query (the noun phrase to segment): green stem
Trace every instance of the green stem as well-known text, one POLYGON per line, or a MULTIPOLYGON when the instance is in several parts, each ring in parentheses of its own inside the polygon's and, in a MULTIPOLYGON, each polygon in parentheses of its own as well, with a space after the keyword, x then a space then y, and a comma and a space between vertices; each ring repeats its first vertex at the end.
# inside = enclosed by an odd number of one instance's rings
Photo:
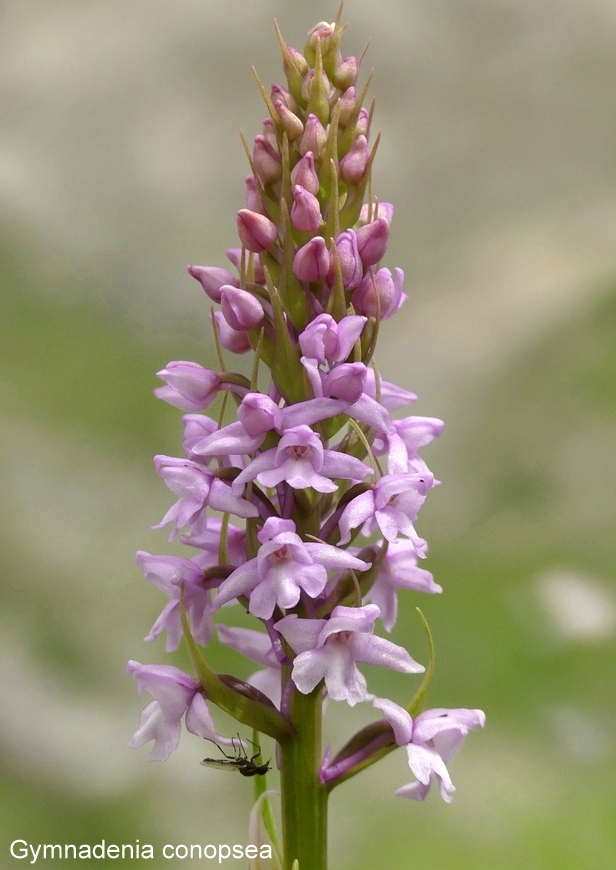
POLYGON ((297 732, 293 737, 280 742, 282 819, 284 858, 284 870, 292 870, 294 860, 298 860, 300 870, 327 870, 327 791, 319 777, 321 754, 322 684, 307 696, 295 691, 291 703, 291 721, 297 732))

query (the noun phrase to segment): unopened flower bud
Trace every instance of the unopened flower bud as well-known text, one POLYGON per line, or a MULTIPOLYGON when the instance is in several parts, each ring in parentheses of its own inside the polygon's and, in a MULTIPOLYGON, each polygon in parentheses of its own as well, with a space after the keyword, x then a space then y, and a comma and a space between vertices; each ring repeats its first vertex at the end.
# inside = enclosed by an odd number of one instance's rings
POLYGON ((263 320, 264 310, 259 300, 252 294, 244 290, 230 286, 223 286, 221 290, 221 308, 225 319, 232 328, 239 331, 249 329, 257 325, 263 320))
POLYGON ((290 62, 294 71, 297 71, 302 77, 305 76, 309 69, 309 65, 305 57, 297 50, 291 46, 287 46, 288 58, 283 58, 283 64, 286 73, 288 64, 290 62))
POLYGON ((354 86, 350 86, 338 100, 339 112, 339 126, 345 128, 349 122, 352 114, 356 106, 357 101, 356 90, 354 86))
POLYGON ((230 326, 223 315, 222 311, 214 311, 211 315, 217 331, 220 342, 223 348, 233 353, 240 354, 248 352, 251 348, 249 339, 246 330, 237 331, 230 326))
POLYGON ((283 129, 286 131, 289 141, 293 141, 301 136, 304 130, 304 126, 300 118, 291 111, 288 108, 281 100, 274 101, 274 107, 280 119, 283 129))
POLYGON ((296 252, 293 263, 293 271, 299 280, 307 282, 323 279, 327 276, 330 268, 330 255, 327 249, 325 241, 322 236, 315 236, 305 245, 296 252))
POLYGON ((293 185, 299 185, 314 195, 317 194, 320 186, 318 176, 315 169, 314 157, 311 151, 308 151, 298 162, 291 172, 291 181, 293 185))
POLYGON ((300 186, 296 185, 293 190, 293 203, 291 211, 291 219, 294 226, 299 230, 303 232, 312 232, 317 230, 321 224, 322 220, 319 203, 316 197, 311 193, 300 186))
POLYGON ((262 133, 263 136, 275 152, 278 153, 278 143, 275 126, 273 120, 269 117, 263 120, 262 133))
POLYGON ((370 151, 365 136, 359 135, 351 148, 340 162, 340 173, 343 179, 348 183, 356 185, 360 183, 364 176, 370 159, 370 151))
POLYGON ((310 31, 308 41, 305 47, 305 56, 311 66, 316 67, 317 63, 317 51, 321 54, 323 68, 330 78, 336 67, 337 62, 340 56, 339 45, 342 29, 333 24, 322 22, 310 31))
MULTIPOLYGON (((252 257, 246 256, 246 271, 248 280, 261 285, 265 285, 265 276, 260 261, 258 257, 252 257)), ((227 257, 233 263, 239 274, 241 271, 241 262, 242 248, 229 248, 226 252, 227 257)), ((237 282, 233 286, 240 286, 237 282)))
POLYGON ((227 270, 223 268, 207 266, 193 265, 188 265, 187 270, 192 277, 199 281, 209 298, 220 304, 220 290, 223 285, 239 286, 238 280, 227 270))
POLYGON ((310 69, 304 78, 301 89, 302 98, 319 114, 325 122, 329 114, 329 100, 333 97, 335 92, 328 77, 324 71, 321 72, 320 78, 317 78, 316 70, 310 69))
MULTIPOLYGON (((340 234, 335 241, 341 271, 343 286, 345 290, 354 289, 360 282, 363 276, 363 265, 359 255, 356 234, 353 230, 347 230, 340 234)), ((332 255, 330 269, 328 277, 329 284, 334 284, 336 273, 335 261, 332 255)))
POLYGON ((247 393, 237 410, 237 416, 246 432, 250 437, 255 438, 273 429, 282 427, 282 412, 278 405, 269 397, 260 393, 247 393))
POLYGON ((220 378, 218 373, 207 369, 194 362, 186 361, 172 361, 163 369, 156 373, 165 382, 165 386, 159 387, 154 390, 156 396, 174 406, 186 411, 193 412, 203 411, 211 405, 215 399, 220 385, 220 378))
POLYGON ((255 179, 253 175, 249 175, 245 177, 246 191, 246 207, 252 211, 261 212, 262 208, 262 204, 258 193, 255 179))
POLYGON ((240 209, 237 214, 237 226, 238 234, 242 243, 246 249, 255 253, 259 253, 269 248, 276 242, 277 236, 277 229, 275 224, 267 217, 247 209, 240 209))
POLYGON ((339 59, 335 69, 331 76, 332 84, 337 88, 343 91, 355 84, 358 72, 358 63, 356 57, 350 56, 343 59, 339 59))
POLYGON ((367 136, 369 127, 370 117, 368 109, 363 106, 359 111, 356 126, 356 134, 363 135, 367 136))
POLYGON ((300 153, 303 157, 310 150, 316 159, 320 159, 325 151, 327 140, 327 135, 325 129, 318 118, 315 114, 309 114, 305 126, 304 132, 300 141, 299 147, 300 153))
POLYGON ((385 254, 388 242, 390 230, 389 221, 384 218, 380 217, 370 223, 358 228, 356 232, 358 252, 365 267, 370 266, 379 262, 385 254))
POLYGON ((379 202, 377 207, 372 206, 369 204, 364 204, 361 209, 359 219, 359 224, 366 224, 377 218, 384 218, 391 224, 393 218, 394 208, 391 203, 383 202, 379 202))
POLYGON ((362 363, 343 363, 333 368, 325 378, 324 391, 327 396, 352 403, 357 402, 364 391, 367 377, 366 366, 362 363))
POLYGON ((254 142, 252 158, 255 170, 262 182, 265 184, 275 183, 280 180, 282 173, 282 162, 279 154, 272 146, 263 135, 256 135, 254 142))
POLYGON ((401 306, 407 297, 403 290, 404 273, 401 269, 395 268, 395 275, 393 279, 389 269, 381 268, 375 274, 371 272, 365 276, 355 291, 352 298, 353 305, 356 311, 369 317, 376 317, 380 311, 380 319, 386 319, 392 316, 401 306))
POLYGON ((273 104, 278 100, 282 101, 285 106, 292 112, 297 113, 297 104, 293 97, 288 91, 278 84, 273 84, 270 91, 273 104))
POLYGON ((325 22, 320 22, 309 31, 307 43, 304 52, 308 62, 314 64, 316 57, 317 43, 321 42, 321 50, 322 56, 328 53, 334 43, 335 25, 325 22))

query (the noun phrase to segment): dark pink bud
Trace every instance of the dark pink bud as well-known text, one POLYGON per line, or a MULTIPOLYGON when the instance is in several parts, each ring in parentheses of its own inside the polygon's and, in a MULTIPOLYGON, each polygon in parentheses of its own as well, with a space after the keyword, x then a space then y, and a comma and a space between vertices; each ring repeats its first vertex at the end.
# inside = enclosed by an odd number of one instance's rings
POLYGON ((365 136, 361 135, 357 137, 352 147, 343 158, 340 162, 340 173, 343 179, 348 183, 356 185, 363 179, 369 162, 370 152, 365 136))
POLYGON ((281 179, 282 171, 282 164, 280 156, 277 152, 263 135, 258 135, 255 137, 252 157, 255 170, 261 180, 265 184, 274 183, 281 179))
POLYGON ((249 329, 257 325, 263 320, 264 310, 259 300, 247 291, 230 286, 222 286, 221 291, 221 308, 225 319, 232 328, 239 331, 249 329))
POLYGON ((312 152, 316 159, 321 158, 326 148, 327 136, 325 129, 316 115, 309 113, 305 126, 304 132, 300 141, 300 153, 303 157, 308 151, 312 152))
POLYGON ((275 100, 274 107, 280 119, 283 128, 286 132, 290 142, 293 141, 301 136, 305 127, 299 117, 289 110, 285 104, 280 100, 275 100))
POLYGON ((187 270, 192 277, 199 281, 209 298, 220 304, 220 290, 223 285, 239 286, 238 280, 229 272, 225 268, 195 265, 188 265, 187 270))
POLYGON ((331 79, 336 88, 341 90, 345 90, 354 84, 357 78, 358 70, 358 63, 356 57, 350 56, 343 59, 339 59, 334 72, 332 74, 331 79))
MULTIPOLYGON (((252 258, 246 255, 246 273, 248 280, 255 282, 253 283, 265 285, 265 276, 259 258, 253 256, 252 258)), ((241 260, 242 248, 229 248, 226 252, 227 257, 233 263, 239 274, 241 271, 241 260)))
POLYGON ((277 236, 277 229, 274 223, 265 216, 246 209, 240 209, 237 214, 237 226, 238 234, 243 245, 246 249, 255 253, 259 253, 269 248, 276 242, 277 236))
POLYGON ((326 246, 325 240, 320 236, 316 236, 296 252, 293 263, 293 270, 296 276, 302 281, 309 282, 322 279, 326 277, 330 268, 330 256, 326 246))
POLYGON ((305 232, 312 232, 317 230, 321 224, 322 220, 319 203, 316 197, 311 193, 300 186, 296 185, 293 190, 293 203, 291 211, 291 219, 295 227, 299 230, 305 232))
POLYGON ((295 113, 297 110, 297 104, 292 95, 288 91, 278 84, 273 84, 271 88, 271 97, 273 104, 278 100, 282 101, 288 109, 295 113))
POLYGON ((388 242, 390 230, 389 221, 384 218, 377 218, 376 220, 359 228, 356 232, 358 251, 364 266, 370 266, 379 262, 385 254, 388 242))
MULTIPOLYGON (((346 290, 353 289, 359 284, 363 276, 363 265, 359 255, 356 234, 353 230, 347 230, 339 235, 335 241, 342 276, 343 286, 346 290)), ((329 282, 332 286, 335 280, 336 272, 334 258, 331 256, 331 263, 328 278, 329 282)))
POLYGON ((222 311, 217 311, 212 313, 211 317, 215 323, 219 338, 222 347, 236 354, 242 354, 248 352, 251 348, 250 342, 246 330, 239 331, 232 328, 225 319, 222 311))
POLYGON ((315 169, 314 156, 309 150, 298 162, 291 173, 291 182, 295 185, 299 185, 314 195, 317 194, 320 186, 318 177, 315 169))
POLYGON ((356 106, 357 100, 356 91, 355 87, 351 86, 345 92, 338 100, 339 110, 339 124, 342 128, 346 127, 356 106))

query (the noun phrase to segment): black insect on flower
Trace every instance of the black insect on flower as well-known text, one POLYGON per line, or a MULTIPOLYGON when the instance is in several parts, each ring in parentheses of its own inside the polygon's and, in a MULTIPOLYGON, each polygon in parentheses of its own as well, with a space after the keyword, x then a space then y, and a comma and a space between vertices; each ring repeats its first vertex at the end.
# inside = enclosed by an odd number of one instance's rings
POLYGON ((253 747, 258 750, 252 757, 248 757, 244 744, 238 734, 237 738, 238 746, 234 737, 232 740, 232 744, 235 754, 229 756, 216 742, 215 744, 225 757, 224 759, 218 759, 206 758, 200 763, 207 767, 223 769, 230 771, 238 771, 242 776, 249 777, 260 775, 265 775, 270 769, 270 761, 258 763, 257 759, 261 758, 261 751, 259 747, 253 743, 253 747))

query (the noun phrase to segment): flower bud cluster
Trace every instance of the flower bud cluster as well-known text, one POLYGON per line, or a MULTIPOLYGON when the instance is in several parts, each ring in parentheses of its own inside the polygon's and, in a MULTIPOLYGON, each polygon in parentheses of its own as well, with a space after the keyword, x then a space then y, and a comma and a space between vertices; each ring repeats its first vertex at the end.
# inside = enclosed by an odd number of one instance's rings
POLYGON ((320 772, 323 783, 336 784, 367 765, 386 746, 405 745, 417 784, 399 793, 422 800, 434 779, 448 801, 452 787, 445 765, 471 728, 484 724, 480 710, 420 711, 428 684, 406 708, 370 694, 360 664, 374 664, 408 675, 426 670, 402 647, 374 632, 379 621, 388 633, 396 622, 399 589, 431 594, 443 591, 419 564, 428 547, 415 528, 418 512, 437 481, 417 452, 442 432, 442 421, 415 415, 396 420, 390 415, 417 397, 381 379, 371 363, 381 320, 393 316, 405 300, 403 270, 384 267, 394 207, 367 198, 376 144, 369 145, 372 111, 362 107, 366 89, 357 91, 358 61, 339 52, 342 28, 338 22, 313 27, 303 54, 281 42, 286 83, 262 92, 269 113, 249 152, 251 172, 246 181, 246 207, 237 211, 238 246, 226 251, 235 272, 216 266, 190 266, 188 270, 218 307, 211 318, 219 346, 238 355, 253 349, 257 357, 252 380, 234 372, 209 370, 194 362, 172 361, 157 373, 164 383, 155 394, 184 412, 184 457, 156 456, 155 469, 177 499, 156 528, 166 527, 196 554, 185 558, 140 552, 137 558, 146 578, 169 597, 147 640, 167 631, 167 650, 175 650, 184 634, 199 677, 195 680, 172 667, 130 664, 130 671, 155 700, 145 709, 133 746, 155 740, 151 758, 165 759, 177 744, 182 714, 190 731, 217 740, 207 703, 218 705, 244 723, 281 740, 299 725, 291 719, 293 693, 310 694, 319 688, 334 701, 371 702, 386 716, 374 732, 356 735, 332 761, 326 754, 320 772), (212 673, 200 652, 215 637, 263 667, 246 683, 212 673), (215 624, 221 608, 234 603, 251 614, 260 630, 215 624), (223 394, 231 393, 237 415, 225 425, 202 414, 223 394))

